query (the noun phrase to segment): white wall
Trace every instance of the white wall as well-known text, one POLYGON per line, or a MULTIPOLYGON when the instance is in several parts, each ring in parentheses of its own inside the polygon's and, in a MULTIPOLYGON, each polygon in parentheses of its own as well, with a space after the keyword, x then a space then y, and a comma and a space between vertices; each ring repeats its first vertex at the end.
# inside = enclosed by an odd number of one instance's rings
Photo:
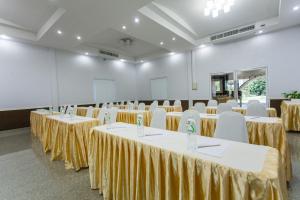
POLYGON ((269 92, 269 98, 282 98, 281 93, 292 90, 300 90, 300 84, 299 80, 300 74, 300 26, 289 29, 261 35, 251 38, 230 43, 209 46, 202 49, 197 49, 193 51, 194 61, 193 60, 194 77, 198 84, 198 90, 192 90, 192 67, 187 63, 191 62, 190 54, 188 53, 165 57, 152 61, 137 65, 137 71, 138 79, 137 94, 140 99, 150 99, 149 79, 158 76, 168 76, 168 90, 171 91, 169 98, 174 99, 178 98, 185 99, 210 99, 209 79, 210 73, 224 72, 268 66, 269 92), (185 90, 188 86, 189 90, 185 90))
POLYGON ((0 40, 0 110, 27 108, 54 105, 58 102, 60 104, 89 104, 94 103, 93 96, 93 79, 109 79, 116 80, 117 90, 117 100, 135 99, 136 95, 136 74, 135 65, 127 63, 123 63, 118 61, 104 61, 97 57, 90 57, 59 50, 41 47, 5 40, 0 40))

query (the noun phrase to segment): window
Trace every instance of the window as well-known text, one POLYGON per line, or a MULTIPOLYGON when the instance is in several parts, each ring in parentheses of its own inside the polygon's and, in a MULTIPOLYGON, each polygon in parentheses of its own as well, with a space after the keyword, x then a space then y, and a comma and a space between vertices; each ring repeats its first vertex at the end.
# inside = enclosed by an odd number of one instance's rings
POLYGON ((156 100, 159 99, 168 99, 167 90, 167 78, 165 77, 161 78, 159 78, 151 79, 151 89, 152 99, 156 100))
POLYGON ((93 81, 94 91, 94 101, 97 103, 114 102, 116 99, 116 85, 114 80, 110 80, 100 79, 101 80, 96 79, 93 81))

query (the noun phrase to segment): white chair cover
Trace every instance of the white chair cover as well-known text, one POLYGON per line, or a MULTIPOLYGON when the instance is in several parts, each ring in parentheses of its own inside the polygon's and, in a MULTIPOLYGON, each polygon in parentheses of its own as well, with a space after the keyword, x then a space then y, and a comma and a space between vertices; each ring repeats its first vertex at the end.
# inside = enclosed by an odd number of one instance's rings
POLYGON ((181 106, 181 101, 179 100, 175 100, 174 105, 175 106, 181 106))
POLYGON ((128 110, 134 110, 134 104, 133 103, 129 103, 128 108, 128 110))
POLYGON ((99 113, 98 116, 99 122, 100 120, 100 125, 104 125, 104 121, 106 112, 107 112, 109 111, 105 108, 102 108, 99 113))
POLYGON ((145 110, 145 103, 139 103, 138 108, 138 110, 145 110))
POLYGON ((150 106, 149 111, 153 113, 156 108, 158 107, 156 103, 154 101, 150 106))
POLYGON ((105 103, 103 103, 101 108, 107 108, 107 104, 105 103))
POLYGON ((237 101, 232 99, 230 100, 228 100, 227 103, 228 104, 232 105, 230 106, 233 107, 239 107, 239 105, 237 101))
POLYGON ((87 110, 86 117, 88 117, 92 118, 93 116, 93 110, 94 110, 92 106, 89 106, 87 110))
POLYGON ((114 106, 113 102, 110 102, 109 104, 109 108, 112 108, 114 106))
POLYGON ((121 105, 123 106, 124 105, 124 101, 121 101, 121 105))
POLYGON ((98 104, 97 102, 95 105, 95 108, 99 108, 100 106, 99 102, 98 104))
POLYGON ((158 106, 158 101, 156 100, 152 102, 157 106, 158 106))
POLYGON ((200 113, 206 113, 206 108, 205 103, 199 102, 198 102, 194 105, 194 109, 200 113))
POLYGON ((246 115, 249 116, 253 116, 268 117, 267 109, 266 108, 264 104, 258 103, 253 103, 247 106, 247 108, 246 115))
POLYGON ((218 104, 219 103, 215 100, 209 100, 207 106, 217 106, 218 104))
POLYGON ((169 106, 170 104, 171 103, 167 100, 166 99, 163 103, 163 106, 169 106))
POLYGON ((131 101, 127 101, 127 105, 130 105, 131 103, 131 101))
POLYGON ((110 111, 108 111, 110 115, 110 123, 116 123, 117 116, 118 110, 118 108, 114 107, 110 109, 108 110, 110 111))
POLYGON ((214 137, 224 139, 240 142, 248 143, 248 135, 246 126, 246 122, 244 116, 238 112, 228 111, 229 112, 224 112, 220 115, 218 120, 217 121, 216 129, 214 135, 214 137))
POLYGON ((139 103, 138 102, 136 99, 134 102, 134 106, 137 107, 139 103))
POLYGON ((260 103, 260 101, 258 100, 249 100, 247 104, 249 105, 253 103, 260 103))
POLYGON ((166 113, 165 109, 161 108, 156 108, 153 113, 152 115, 152 119, 151 122, 150 127, 162 129, 166 129, 166 113))
POLYGON ((187 133, 186 126, 185 127, 187 120, 192 119, 194 119, 196 123, 196 133, 198 134, 202 133, 199 131, 201 130, 200 121, 200 116, 198 112, 193 110, 188 110, 184 112, 183 113, 183 114, 179 123, 178 131, 181 132, 187 133))
POLYGON ((217 114, 218 114, 228 111, 232 111, 232 107, 231 104, 227 103, 220 103, 217 107, 217 114))

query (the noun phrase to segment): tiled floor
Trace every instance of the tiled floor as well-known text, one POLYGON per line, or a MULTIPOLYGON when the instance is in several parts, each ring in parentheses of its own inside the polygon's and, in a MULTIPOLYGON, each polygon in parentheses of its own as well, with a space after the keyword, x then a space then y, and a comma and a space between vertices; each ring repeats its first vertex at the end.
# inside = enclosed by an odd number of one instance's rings
MULTIPOLYGON (((51 162, 49 156, 43 153, 40 143, 35 139, 31 139, 30 129, 26 128, 3 133, 0 133, 0 200, 51 200, 55 199, 74 200, 91 200, 95 199, 100 200, 102 197, 97 190, 90 190, 88 169, 81 170, 78 172, 71 170, 65 170, 63 161, 59 161, 51 162)), ((289 193, 289 199, 294 200, 300 200, 300 133, 289 133, 288 136, 292 154, 293 174, 293 179, 290 184, 289 193)))

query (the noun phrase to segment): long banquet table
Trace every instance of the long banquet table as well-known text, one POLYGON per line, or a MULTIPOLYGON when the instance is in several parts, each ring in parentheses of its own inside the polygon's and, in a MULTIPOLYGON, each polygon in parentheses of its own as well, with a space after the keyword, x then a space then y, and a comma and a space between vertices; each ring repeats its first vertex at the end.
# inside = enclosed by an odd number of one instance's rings
MULTIPOLYGON (((232 109, 233 111, 238 112, 244 115, 246 115, 247 108, 243 107, 233 107, 232 109)), ((217 112, 217 107, 215 106, 207 106, 206 109, 207 113, 210 114, 216 114, 217 112)), ((277 117, 277 112, 275 108, 267 108, 268 116, 271 117, 277 117)))
POLYGON ((283 101, 281 105, 281 116, 286 130, 289 131, 300 131, 300 103, 296 102, 288 101, 283 101))
POLYGON ((143 132, 148 136, 142 137, 137 137, 136 126, 123 123, 116 123, 110 126, 104 126, 94 127, 90 133, 89 152, 89 168, 91 189, 99 189, 105 199, 222 199, 226 200, 237 199, 287 199, 286 179, 282 164, 280 155, 277 150, 266 146, 260 146, 200 136, 195 136, 198 145, 219 144, 220 146, 205 148, 199 148, 195 151, 187 150, 186 134, 146 127, 143 132))
MULTIPOLYGON (((290 181, 292 177, 292 167, 289 147, 286 133, 281 119, 279 118, 260 117, 250 116, 245 116, 249 139, 249 143, 252 144, 269 146, 278 149, 281 155, 287 180, 290 181)), ((213 137, 215 132, 218 115, 214 114, 200 114, 200 122, 201 132, 199 133, 203 136, 213 137)), ((168 130, 177 131, 182 114, 181 112, 171 112, 167 114, 167 119, 166 126, 168 130)))

